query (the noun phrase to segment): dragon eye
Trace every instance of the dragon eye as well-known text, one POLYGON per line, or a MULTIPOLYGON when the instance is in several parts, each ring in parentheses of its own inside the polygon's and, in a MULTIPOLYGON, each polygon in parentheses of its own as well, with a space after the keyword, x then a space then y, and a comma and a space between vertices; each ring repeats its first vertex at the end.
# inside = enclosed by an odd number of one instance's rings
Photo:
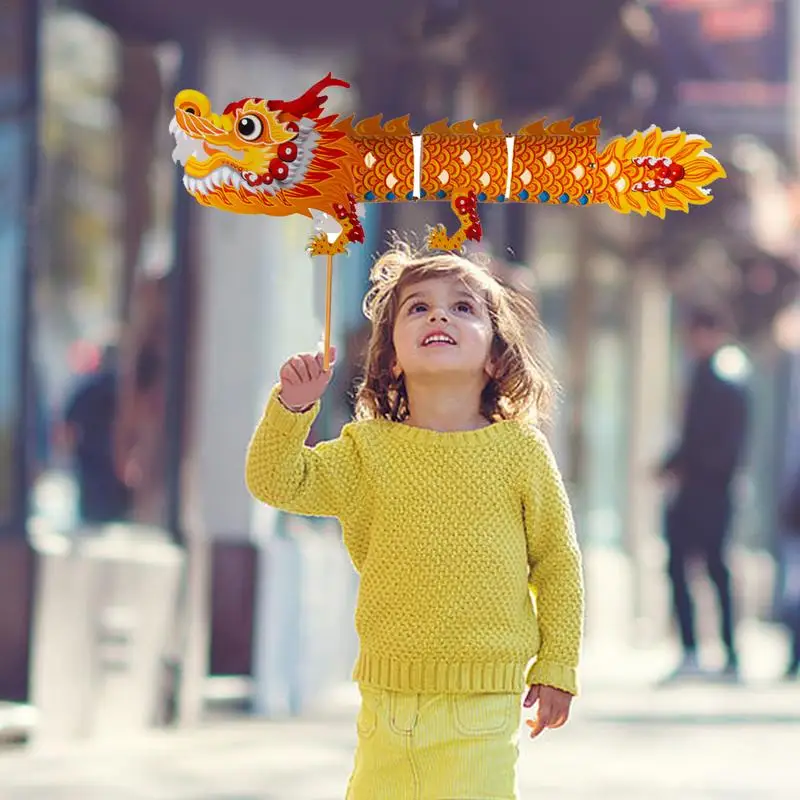
POLYGON ((237 131, 242 138, 248 141, 253 141, 261 136, 263 129, 263 124, 259 118, 253 115, 248 115, 241 118, 237 124, 237 131))

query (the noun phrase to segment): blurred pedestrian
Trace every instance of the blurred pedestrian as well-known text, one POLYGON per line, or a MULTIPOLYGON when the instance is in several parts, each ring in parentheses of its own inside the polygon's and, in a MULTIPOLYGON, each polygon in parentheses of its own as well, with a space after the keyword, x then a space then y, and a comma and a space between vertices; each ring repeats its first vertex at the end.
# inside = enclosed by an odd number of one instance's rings
POLYGON ((784 618, 790 633, 790 653, 785 676, 788 679, 800 677, 800 466, 798 466, 788 487, 781 511, 781 521, 784 534, 783 551, 783 592, 782 601, 784 618))
POLYGON ((692 560, 701 559, 716 590, 720 615, 720 635, 727 654, 722 676, 733 679, 738 677, 739 660, 734 635, 734 613, 730 573, 726 556, 732 512, 732 487, 741 460, 747 427, 747 394, 741 378, 728 369, 721 355, 729 340, 729 333, 721 316, 708 309, 694 309, 687 317, 684 330, 687 349, 692 360, 690 377, 683 414, 683 426, 678 444, 660 466, 659 473, 670 485, 671 491, 665 514, 665 534, 668 547, 668 573, 672 588, 673 606, 681 637, 683 657, 672 678, 702 674, 697 653, 693 603, 690 593, 687 569, 692 560))
POLYGON ((364 310, 372 324, 364 375, 356 399, 356 421, 345 426, 338 438, 308 449, 303 443, 332 373, 323 371, 321 355, 299 354, 286 363, 249 447, 246 470, 249 490, 262 501, 292 513, 340 518, 348 551, 361 579, 356 621, 361 647, 354 672, 362 697, 354 768, 347 800, 375 800, 390 787, 395 796, 515 798, 521 704, 538 707, 536 719, 527 721, 533 737, 567 722, 572 698, 578 691, 577 671, 583 628, 583 573, 568 498, 551 450, 535 421, 547 404, 551 382, 528 338, 539 327, 534 308, 477 262, 452 254, 416 254, 399 245, 376 262, 364 310))
POLYGON ((116 473, 113 458, 113 427, 117 409, 117 389, 116 346, 109 345, 104 348, 99 369, 82 377, 68 399, 62 425, 61 440, 67 447, 72 458, 79 494, 79 518, 83 523, 100 524, 123 520, 128 510, 129 490, 116 473))
POLYGON ((128 516, 132 523, 163 528, 167 521, 168 496, 167 461, 168 439, 166 421, 168 376, 170 371, 169 354, 169 307, 170 277, 173 273, 154 276, 140 274, 136 278, 130 305, 130 314, 121 336, 117 419, 114 428, 114 457, 117 471, 130 489, 130 506, 128 516))

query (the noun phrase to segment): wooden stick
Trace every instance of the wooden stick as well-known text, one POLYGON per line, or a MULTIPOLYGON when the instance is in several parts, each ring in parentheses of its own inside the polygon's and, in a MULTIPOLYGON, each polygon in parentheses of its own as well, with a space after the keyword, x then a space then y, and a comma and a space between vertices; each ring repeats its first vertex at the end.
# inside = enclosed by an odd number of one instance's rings
POLYGON ((330 349, 331 327, 332 305, 333 263, 333 255, 327 255, 327 276, 326 299, 326 313, 324 337, 324 356, 323 367, 326 372, 330 368, 330 349))

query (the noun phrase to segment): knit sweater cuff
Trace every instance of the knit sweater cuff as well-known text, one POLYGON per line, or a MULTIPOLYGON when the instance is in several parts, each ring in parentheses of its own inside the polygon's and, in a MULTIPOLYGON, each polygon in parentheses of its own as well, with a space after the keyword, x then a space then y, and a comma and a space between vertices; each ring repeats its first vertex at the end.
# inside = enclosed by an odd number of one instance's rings
POLYGON ((280 384, 276 384, 271 391, 264 413, 264 420, 270 428, 289 437, 305 437, 308 433, 320 407, 320 401, 315 402, 311 408, 303 412, 293 412, 286 408, 279 400, 281 388, 280 384))
POLYGON ((544 685, 559 689, 573 695, 577 695, 579 691, 577 672, 576 668, 552 662, 538 660, 529 668, 526 680, 526 685, 544 685))

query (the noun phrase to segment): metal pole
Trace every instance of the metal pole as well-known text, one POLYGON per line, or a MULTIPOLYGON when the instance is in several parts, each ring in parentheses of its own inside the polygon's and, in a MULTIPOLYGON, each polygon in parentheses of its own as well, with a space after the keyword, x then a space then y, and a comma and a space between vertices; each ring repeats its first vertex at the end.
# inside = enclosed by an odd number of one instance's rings
MULTIPOLYGON (((185 422, 186 411, 189 338, 190 302, 192 279, 191 207, 194 200, 184 191, 180 174, 176 179, 175 198, 173 263, 169 279, 168 366, 166 381, 165 433, 166 437, 166 483, 167 511, 165 525, 175 543, 181 545, 185 543, 182 515, 182 466, 186 427, 185 422)), ((192 36, 183 42, 181 67, 179 73, 179 86, 193 85, 197 76, 200 60, 200 47, 198 37, 192 36)))
MULTIPOLYGON (((196 553, 190 553, 183 524, 182 464, 186 429, 188 360, 190 327, 193 247, 192 243, 191 210, 193 199, 184 191, 181 175, 176 176, 173 239, 173 263, 169 278, 168 356, 167 362, 165 423, 166 449, 166 499, 167 505, 165 525, 173 542, 183 549, 185 561, 182 568, 175 607, 174 628, 176 641, 172 657, 166 665, 169 680, 164 693, 161 721, 166 725, 176 724, 180 718, 185 676, 184 664, 191 645, 194 619, 192 598, 197 572, 190 560, 196 553)), ((179 87, 196 84, 201 62, 201 34, 192 31, 181 42, 181 65, 177 81, 179 87)))
POLYGON ((38 209, 37 178, 39 159, 38 103, 39 99, 39 24, 41 9, 38 0, 23 4, 23 73, 26 77, 19 114, 28 148, 25 158, 26 185, 28 189, 23 236, 23 256, 19 300, 20 308, 18 353, 17 351, 19 383, 18 390, 19 426, 15 440, 15 482, 13 524, 12 529, 21 537, 26 537, 31 477, 31 432, 37 421, 33 402, 32 337, 33 311, 33 277, 36 264, 33 233, 38 209))

